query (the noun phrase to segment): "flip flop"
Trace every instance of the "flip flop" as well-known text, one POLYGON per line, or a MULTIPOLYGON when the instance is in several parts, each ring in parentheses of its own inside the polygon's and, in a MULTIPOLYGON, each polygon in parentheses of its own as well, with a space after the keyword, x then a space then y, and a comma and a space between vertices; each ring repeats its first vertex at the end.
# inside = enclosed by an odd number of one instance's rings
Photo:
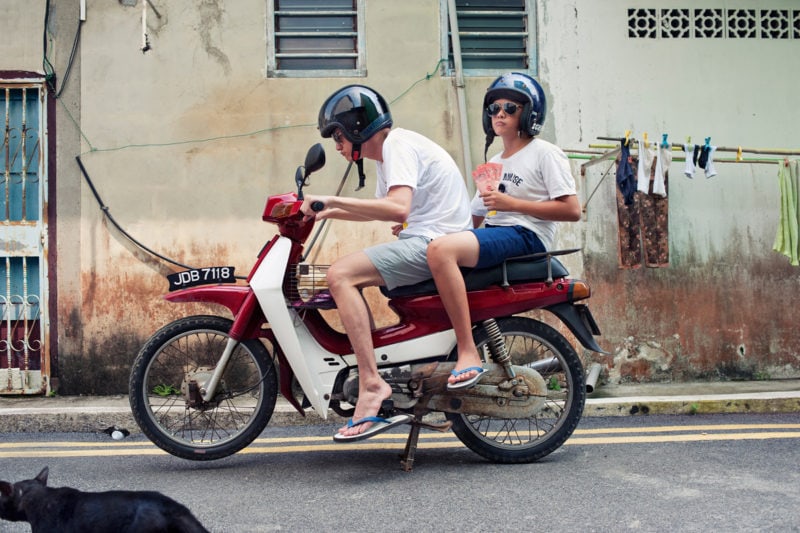
POLYGON ((477 384, 487 370, 482 367, 474 366, 459 370, 451 370, 451 374, 456 377, 471 371, 477 371, 476 375, 469 379, 453 383, 447 382, 447 390, 459 390, 471 388, 477 384))
POLYGON ((356 435, 348 436, 337 433, 332 437, 335 442, 352 442, 366 439, 384 432, 393 427, 403 424, 410 423, 414 418, 408 414, 402 414, 387 418, 373 416, 365 417, 357 421, 350 419, 347 423, 348 428, 371 422, 373 425, 362 433, 356 435))

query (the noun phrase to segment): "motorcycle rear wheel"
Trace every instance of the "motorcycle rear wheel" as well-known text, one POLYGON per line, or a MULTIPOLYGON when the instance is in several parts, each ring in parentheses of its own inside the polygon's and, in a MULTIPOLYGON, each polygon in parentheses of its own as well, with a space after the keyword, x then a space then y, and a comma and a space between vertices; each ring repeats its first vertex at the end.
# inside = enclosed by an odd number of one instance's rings
MULTIPOLYGON (((586 398, 583 366, 577 354, 567 339, 552 327, 539 321, 523 317, 507 317, 496 320, 514 365, 530 366, 539 361, 555 358, 553 368, 541 373, 547 385, 547 397, 541 409, 526 418, 507 419, 454 413, 446 413, 447 418, 453 422, 453 431, 466 446, 483 457, 497 463, 514 464, 534 462, 555 451, 571 436, 581 418, 586 398)), ((488 334, 484 327, 477 327, 473 333, 479 352, 489 361, 488 334)), ((454 350, 449 359, 455 362, 457 355, 454 350)))
POLYGON ((268 350, 258 339, 242 341, 234 350, 212 401, 192 407, 187 391, 191 380, 203 386, 224 350, 232 322, 222 317, 200 315, 182 318, 161 328, 143 346, 133 364, 129 385, 129 398, 133 416, 140 428, 154 444, 171 454, 185 459, 202 461, 219 459, 234 454, 248 445, 262 432, 272 416, 278 393, 277 373, 268 350))

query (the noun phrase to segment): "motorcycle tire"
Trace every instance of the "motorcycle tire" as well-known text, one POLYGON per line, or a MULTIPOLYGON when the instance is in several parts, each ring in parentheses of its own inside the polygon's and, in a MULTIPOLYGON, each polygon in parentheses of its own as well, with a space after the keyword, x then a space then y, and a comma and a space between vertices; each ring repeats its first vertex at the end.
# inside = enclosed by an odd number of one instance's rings
MULTIPOLYGON (((565 337, 549 325, 533 319, 517 316, 501 318, 496 320, 514 365, 530 366, 539 361, 533 368, 542 368, 541 361, 553 359, 552 367, 540 372, 547 385, 547 397, 542 407, 527 418, 506 419, 447 412, 446 417, 453 422, 452 430, 468 448, 493 462, 508 464, 530 463, 539 460, 559 448, 572 434, 581 418, 586 398, 583 365, 575 350, 565 337)), ((488 334, 484 326, 477 326, 473 333, 476 344, 485 361, 489 359, 488 334)), ((458 354, 454 351, 448 359, 455 361, 458 354)))
POLYGON ((202 461, 219 459, 236 453, 256 439, 268 423, 274 410, 278 392, 277 373, 270 353, 262 342, 256 339, 246 340, 236 345, 214 396, 209 402, 191 402, 189 390, 195 386, 203 386, 213 370, 226 345, 232 321, 221 317, 199 315, 182 318, 161 328, 143 346, 133 364, 129 385, 129 398, 133 416, 142 431, 154 444, 171 454, 185 459, 202 461))

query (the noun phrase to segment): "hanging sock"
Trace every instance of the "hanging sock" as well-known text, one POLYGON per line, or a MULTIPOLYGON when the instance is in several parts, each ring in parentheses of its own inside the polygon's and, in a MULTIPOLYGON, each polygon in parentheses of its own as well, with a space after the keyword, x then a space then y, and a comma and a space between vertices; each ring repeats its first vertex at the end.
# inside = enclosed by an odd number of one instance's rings
POLYGON ((692 152, 696 146, 692 147, 692 146, 688 144, 684 144, 685 162, 685 167, 684 174, 689 178, 693 178, 695 170, 695 166, 696 156, 693 159, 692 152))
POLYGON ((659 155, 656 162, 655 177, 653 187, 653 194, 663 197, 667 197, 666 186, 666 179, 665 175, 672 161, 672 153, 670 147, 661 147, 659 150, 659 155))
POLYGON ((697 165, 698 163, 698 157, 702 148, 698 145, 694 145, 693 158, 692 156, 693 165, 697 165))
POLYGON ((705 174, 706 178, 710 178, 716 176, 717 172, 714 165, 713 158, 714 153, 717 147, 715 146, 709 146, 704 149, 707 153, 707 159, 705 167, 705 174))
POLYGON ((701 169, 705 169, 707 164, 709 149, 710 147, 708 145, 700 147, 700 154, 697 160, 697 164, 701 169))
POLYGON ((616 179, 618 187, 624 198, 625 205, 631 205, 633 202, 633 198, 636 187, 635 179, 636 175, 631 165, 630 156, 630 147, 623 138, 621 145, 621 150, 620 157, 616 173, 616 179))
POLYGON ((650 178, 653 161, 655 155, 655 151, 645 147, 640 142, 638 163, 637 170, 637 190, 646 194, 649 193, 650 178))

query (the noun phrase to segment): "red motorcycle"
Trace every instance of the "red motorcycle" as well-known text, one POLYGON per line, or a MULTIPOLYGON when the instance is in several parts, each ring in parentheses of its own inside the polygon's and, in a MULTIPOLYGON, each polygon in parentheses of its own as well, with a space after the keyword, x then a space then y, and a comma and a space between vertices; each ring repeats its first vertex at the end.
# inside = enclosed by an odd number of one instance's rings
MULTIPOLYGON (((300 208, 310 174, 325 165, 325 154, 319 143, 310 149, 295 178, 298 191, 269 197, 262 218, 277 225, 280 232, 265 244, 244 283, 237 282, 233 267, 216 266, 171 274, 168 301, 216 303, 230 310, 233 319, 206 315, 185 317, 164 326, 147 341, 134 362, 130 379, 130 399, 133 415, 144 433, 159 447, 176 456, 193 460, 214 460, 234 454, 255 440, 269 422, 279 392, 302 414, 311 406, 325 419, 330 411, 349 418, 358 399, 357 363, 347 336, 329 326, 321 311, 336 307, 324 285, 325 266, 304 263, 304 245, 316 221, 305 220, 300 208)), ((452 430, 469 449, 497 463, 523 463, 538 460, 560 447, 574 431, 582 415, 586 394, 582 361, 571 344, 559 331, 544 322, 518 314, 543 308, 559 319, 588 350, 603 352, 593 337, 600 332, 586 303, 591 290, 584 281, 569 278, 567 270, 555 256, 578 251, 563 250, 510 259, 495 268, 464 270, 476 343, 489 371, 473 389, 448 391, 445 384, 456 359, 456 338, 432 280, 384 292, 399 321, 372 331, 379 371, 394 390, 390 402, 385 402, 381 415, 411 414, 411 428, 401 465, 411 470, 420 429, 452 430), (428 417, 430 413, 444 413, 444 417, 428 417)))

